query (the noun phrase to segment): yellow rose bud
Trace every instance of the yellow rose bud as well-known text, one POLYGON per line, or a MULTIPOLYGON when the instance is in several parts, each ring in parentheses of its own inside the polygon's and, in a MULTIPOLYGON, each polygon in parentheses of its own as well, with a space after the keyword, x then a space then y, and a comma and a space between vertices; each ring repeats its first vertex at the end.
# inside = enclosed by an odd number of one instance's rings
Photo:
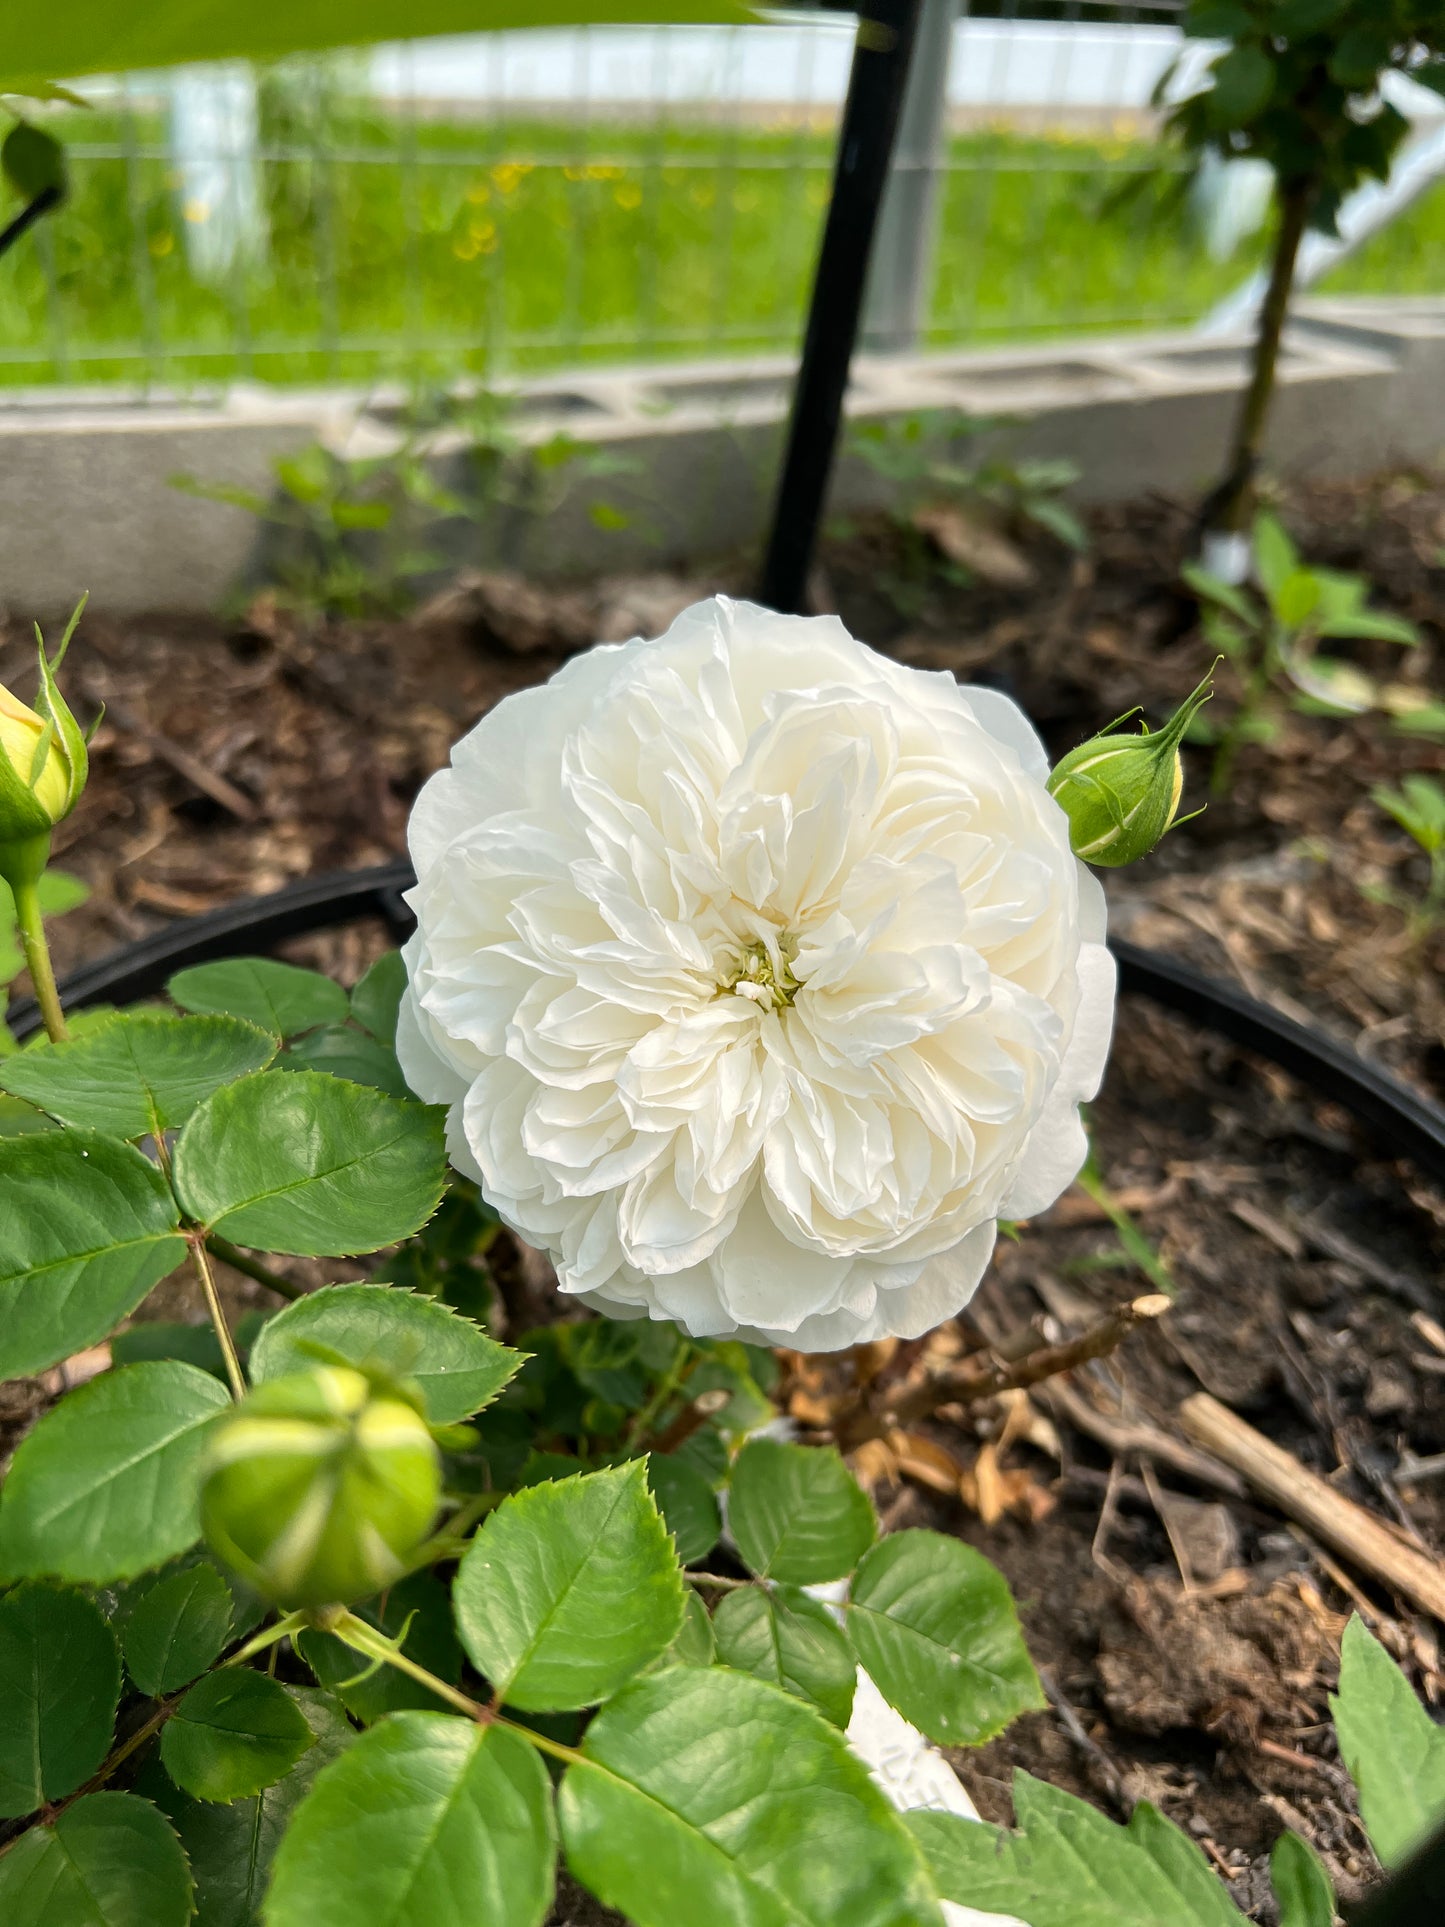
POLYGON ((1184 786, 1180 745, 1191 719, 1211 694, 1212 670, 1163 728, 1152 732, 1142 725, 1138 734, 1124 733, 1114 726, 1065 755, 1051 773, 1047 787, 1069 818, 1071 848, 1077 857, 1101 867, 1121 867, 1150 852, 1177 821, 1184 786))
POLYGON ((27 784, 35 800, 52 825, 66 812, 70 780, 63 759, 57 748, 54 729, 4 685, 0 683, 0 747, 13 769, 27 784))
POLYGON ((262 1384, 215 1428, 203 1468, 201 1502, 204 1533, 215 1551, 260 1593, 288 1607, 316 1607, 368 1598, 398 1578, 434 1522, 440 1496, 440 1454, 422 1415, 398 1391, 375 1386, 364 1374, 348 1367, 320 1366, 262 1384))
POLYGON ((55 658, 48 659, 37 628, 40 681, 34 709, 0 684, 0 876, 14 885, 39 873, 52 828, 71 812, 84 788, 89 768, 85 736, 60 692, 54 678, 84 606, 83 600, 72 618, 55 658))

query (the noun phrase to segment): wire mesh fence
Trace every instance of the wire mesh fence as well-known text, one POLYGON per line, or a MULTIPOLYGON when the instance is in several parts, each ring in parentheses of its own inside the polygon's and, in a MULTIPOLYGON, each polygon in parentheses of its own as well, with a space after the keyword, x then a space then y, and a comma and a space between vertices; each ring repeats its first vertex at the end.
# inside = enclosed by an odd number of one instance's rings
MULTIPOLYGON (((70 202, 0 265, 0 383, 188 384, 241 379, 305 382, 500 376, 582 364, 794 350, 830 180, 854 31, 850 17, 811 13, 738 28, 600 29, 478 36, 277 66, 124 79, 97 93, 92 111, 59 113, 75 180, 70 202)), ((995 0, 994 15, 955 24, 939 151, 900 162, 939 170, 933 269, 917 336, 930 347, 1192 321, 1238 283, 1259 258, 1263 204, 1246 193, 1183 194, 1174 157, 1160 145, 1149 95, 1180 47, 1177 0, 1104 5, 1101 0, 995 0)), ((1445 286, 1445 195, 1435 193, 1336 276, 1336 284, 1403 289, 1445 286)))

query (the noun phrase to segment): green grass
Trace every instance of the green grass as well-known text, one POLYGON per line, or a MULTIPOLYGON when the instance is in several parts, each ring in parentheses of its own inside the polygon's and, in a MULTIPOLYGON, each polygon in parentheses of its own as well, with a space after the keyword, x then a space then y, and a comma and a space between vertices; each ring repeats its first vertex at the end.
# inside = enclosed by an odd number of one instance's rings
MULTIPOLYGON (((158 119, 94 113, 66 117, 75 189, 70 202, 0 261, 0 383, 152 379, 181 384, 242 376, 281 382, 425 377, 794 348, 832 173, 832 135, 802 127, 746 128, 595 124, 588 133, 549 121, 407 124, 334 95, 317 104, 293 85, 264 90, 262 190, 270 241, 263 257, 238 269, 223 288, 205 285, 190 269, 185 228, 206 210, 183 206, 158 119)), ((929 345, 1027 340, 1090 329, 1183 324, 1200 314, 1254 265, 1254 249, 1225 264, 1210 260, 1156 174, 1161 156, 1144 143, 983 133, 953 140, 943 194, 929 345), (1118 188, 1143 173, 1142 192, 1121 204, 1118 188)), ((1336 277, 1334 285, 1412 290, 1445 285, 1445 193, 1439 190, 1336 277)))
POLYGON ((1440 182, 1424 193, 1405 214, 1379 232, 1321 282, 1321 291, 1343 294, 1381 293, 1395 295, 1445 293, 1445 182, 1440 182))

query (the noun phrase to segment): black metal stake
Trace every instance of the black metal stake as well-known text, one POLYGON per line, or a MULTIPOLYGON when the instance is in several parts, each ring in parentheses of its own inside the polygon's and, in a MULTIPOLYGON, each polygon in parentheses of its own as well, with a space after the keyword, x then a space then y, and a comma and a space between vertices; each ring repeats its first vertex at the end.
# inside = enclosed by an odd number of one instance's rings
POLYGON ((48 211, 59 204, 64 198, 64 190, 57 186, 48 186, 32 199, 22 211, 0 233, 0 256, 19 240, 28 229, 48 211))
POLYGON ((873 238, 893 152, 922 0, 866 0, 867 12, 861 12, 828 213, 814 282, 801 364, 795 389, 783 466, 759 591, 761 602, 785 613, 801 613, 834 456, 849 369, 858 333, 873 238))

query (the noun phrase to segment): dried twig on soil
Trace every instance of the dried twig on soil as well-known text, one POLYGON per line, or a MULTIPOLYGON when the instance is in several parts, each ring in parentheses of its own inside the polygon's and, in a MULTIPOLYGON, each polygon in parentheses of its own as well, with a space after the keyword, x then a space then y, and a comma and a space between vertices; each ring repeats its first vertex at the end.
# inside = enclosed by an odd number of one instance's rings
POLYGON ((210 769, 182 746, 144 722, 140 716, 98 682, 85 684, 85 693, 98 703, 103 703, 108 721, 119 730, 141 742, 187 781, 242 823, 253 823, 260 813, 252 800, 225 778, 210 769))
POLYGON ((1035 1345, 1016 1359, 1005 1358, 1003 1345, 991 1345, 987 1352, 935 1373, 916 1386, 906 1386, 879 1400, 865 1398, 838 1428, 838 1437, 845 1447, 883 1436, 926 1417, 944 1405, 973 1405, 1007 1391, 1022 1391, 1114 1352, 1129 1334, 1168 1311, 1170 1301, 1162 1291, 1153 1291, 1127 1305, 1120 1305, 1094 1326, 1059 1345, 1035 1345))
POLYGON ((1040 1666, 1039 1679, 1056 1714, 1069 1737, 1095 1768, 1109 1796, 1126 1821, 1131 1817, 1136 1801, 1131 1795, 1122 1776, 1102 1748, 1085 1727, 1077 1711, 1063 1693, 1047 1668, 1040 1666))
POLYGON ((1445 1565, 1410 1544, 1367 1511, 1355 1504, 1207 1393, 1199 1393, 1185 1400, 1179 1408, 1184 1427, 1199 1444, 1241 1474, 1284 1512, 1364 1570, 1445 1623, 1445 1565))
POLYGON ((1393 1476, 1398 1484, 1409 1485, 1438 1478, 1445 1477, 1445 1453, 1439 1453, 1419 1458, 1409 1451, 1403 1453, 1393 1476))
POLYGON ((1003 1392, 1028 1388, 1113 1352, 1134 1329, 1167 1313, 1172 1301, 1162 1293, 1144 1295, 1111 1311, 1105 1318, 1077 1337, 1057 1344, 1036 1347, 1017 1360, 1005 1361, 990 1357, 965 1361, 895 1396, 885 1407, 882 1416, 894 1425, 907 1425, 949 1404, 967 1405, 1003 1392))
POLYGON ((1423 1280, 1387 1264, 1364 1246, 1314 1213, 1299 1221, 1297 1229, 1309 1247, 1359 1271, 1369 1283, 1429 1316, 1439 1309, 1439 1297, 1423 1280))
POLYGON ((1056 1381, 1039 1387, 1039 1394, 1058 1416, 1120 1457, 1133 1453, 1145 1454, 1196 1481, 1242 1499, 1248 1496, 1247 1482, 1210 1454, 1197 1451, 1147 1421, 1118 1419, 1102 1412, 1072 1388, 1056 1381))

